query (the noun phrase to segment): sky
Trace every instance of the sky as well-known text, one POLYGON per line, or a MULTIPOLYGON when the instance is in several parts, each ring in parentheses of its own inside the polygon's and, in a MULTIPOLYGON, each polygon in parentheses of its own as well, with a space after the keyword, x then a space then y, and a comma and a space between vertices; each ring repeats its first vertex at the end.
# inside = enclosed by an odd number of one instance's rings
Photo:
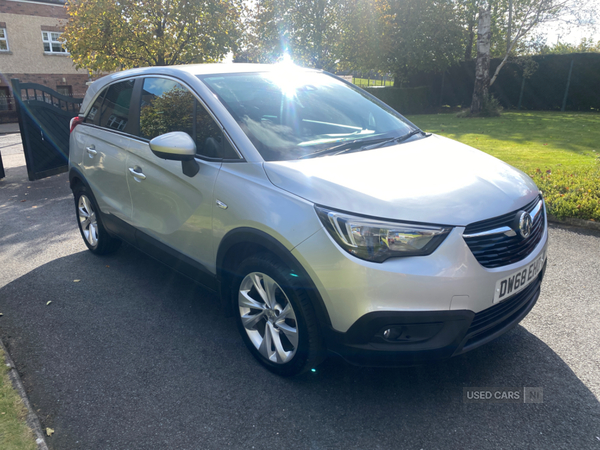
MULTIPOLYGON (((591 25, 579 26, 568 25, 569 22, 574 23, 576 20, 574 15, 568 13, 560 16, 560 20, 540 25, 535 32, 545 35, 547 45, 555 45, 559 40, 563 43, 568 43, 576 45, 580 43, 582 38, 593 38, 595 42, 600 41, 600 23, 595 28, 591 25)), ((581 21, 586 19, 591 22, 595 21, 589 17, 593 14, 588 11, 596 11, 596 16, 600 10, 600 0, 575 0, 575 4, 579 4, 581 8, 579 11, 581 21)))
POLYGON ((592 37, 596 41, 600 41, 600 32, 597 30, 595 31, 586 27, 582 27, 572 28, 571 30, 560 28, 555 24, 546 24, 541 26, 538 31, 545 36, 547 45, 555 45, 559 40, 563 43, 568 43, 576 45, 580 43, 582 38, 592 37))

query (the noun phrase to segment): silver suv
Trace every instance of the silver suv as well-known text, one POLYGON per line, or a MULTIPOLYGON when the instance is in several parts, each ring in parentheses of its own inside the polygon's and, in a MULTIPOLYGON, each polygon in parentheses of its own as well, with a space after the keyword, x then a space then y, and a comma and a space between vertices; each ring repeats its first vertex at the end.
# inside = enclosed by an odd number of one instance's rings
POLYGON ((123 240, 218 293, 226 313, 234 315, 242 338, 257 360, 279 375, 294 375, 316 366, 330 351, 360 365, 402 365, 449 357, 474 349, 512 328, 531 310, 538 298, 546 263, 547 229, 544 200, 531 178, 501 161, 460 143, 424 132, 370 94, 330 74, 289 65, 214 64, 135 69, 107 76, 90 85, 79 115, 71 121, 69 174, 80 231, 87 246, 94 254, 112 253, 123 240))

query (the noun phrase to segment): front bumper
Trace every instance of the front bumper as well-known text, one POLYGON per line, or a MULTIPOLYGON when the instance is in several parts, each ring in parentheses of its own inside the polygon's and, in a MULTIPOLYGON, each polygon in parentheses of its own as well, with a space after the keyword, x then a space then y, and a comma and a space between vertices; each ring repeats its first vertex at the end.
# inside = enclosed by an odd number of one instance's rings
POLYGON ((355 322, 346 333, 341 333, 330 329, 327 337, 329 349, 351 363, 363 366, 398 366, 418 364, 434 360, 446 359, 474 349, 496 338, 516 326, 533 308, 540 294, 540 290, 546 267, 546 262, 537 279, 521 292, 478 313, 467 310, 456 310, 423 312, 419 311, 401 312, 384 311, 368 313, 355 322), (383 330, 399 330, 404 340, 400 342, 391 342, 384 340, 383 330))

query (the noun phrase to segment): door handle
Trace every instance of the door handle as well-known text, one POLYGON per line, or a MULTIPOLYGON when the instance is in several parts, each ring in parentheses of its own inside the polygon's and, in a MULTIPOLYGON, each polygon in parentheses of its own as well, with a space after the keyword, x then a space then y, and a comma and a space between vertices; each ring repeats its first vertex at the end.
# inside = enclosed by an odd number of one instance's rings
POLYGON ((134 176, 134 178, 141 180, 145 180, 146 178, 146 176, 141 172, 136 171, 136 169, 134 168, 128 168, 129 172, 134 176))
POLYGON ((90 158, 93 158, 97 153, 97 151, 95 149, 94 145, 91 146, 87 147, 86 146, 86 150, 90 158))

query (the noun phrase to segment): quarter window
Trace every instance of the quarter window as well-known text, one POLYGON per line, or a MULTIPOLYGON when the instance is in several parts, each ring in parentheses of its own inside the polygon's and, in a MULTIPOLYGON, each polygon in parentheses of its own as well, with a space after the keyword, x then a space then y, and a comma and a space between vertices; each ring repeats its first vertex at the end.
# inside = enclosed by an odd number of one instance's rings
POLYGON ((0 28, 0 51, 9 51, 7 36, 6 28, 0 28))
POLYGON ((63 43, 60 39, 61 34, 63 33, 57 32, 42 31, 42 38, 43 42, 44 52, 53 53, 66 53, 66 49, 63 47, 63 43))
POLYGON ((91 108, 85 119, 85 123, 91 123, 99 126, 101 107, 106 93, 109 88, 105 88, 101 94, 97 98, 91 108))

